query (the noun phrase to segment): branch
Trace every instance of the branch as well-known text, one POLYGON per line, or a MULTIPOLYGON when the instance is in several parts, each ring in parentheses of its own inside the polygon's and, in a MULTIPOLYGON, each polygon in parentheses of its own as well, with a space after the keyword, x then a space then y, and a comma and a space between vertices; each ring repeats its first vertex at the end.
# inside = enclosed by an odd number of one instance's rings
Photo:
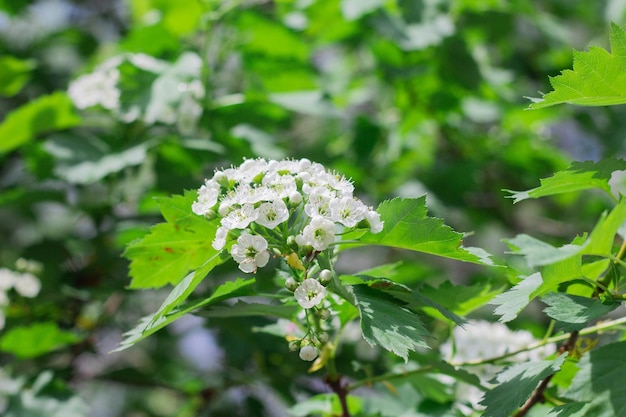
MULTIPOLYGON (((547 388, 550 381, 555 374, 551 374, 542 381, 529 398, 517 412, 513 417, 525 417, 527 414, 534 405, 545 400, 544 393, 547 388)), ((574 349, 579 333, 578 331, 574 331, 569 336, 568 340, 559 347, 557 354, 560 355, 566 352, 570 352, 574 349)))
POLYGON ((325 380, 326 384, 336 393, 339 399, 341 405, 342 411, 341 417, 351 417, 350 411, 349 411, 347 403, 347 397, 349 390, 347 385, 342 382, 341 376, 327 376, 325 380))

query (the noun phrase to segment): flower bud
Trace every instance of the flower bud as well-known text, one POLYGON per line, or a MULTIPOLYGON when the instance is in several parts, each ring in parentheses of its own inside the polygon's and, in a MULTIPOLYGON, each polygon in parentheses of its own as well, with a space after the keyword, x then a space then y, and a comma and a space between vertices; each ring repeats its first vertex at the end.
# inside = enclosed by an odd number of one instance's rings
POLYGON ((321 332, 317 334, 317 338, 321 343, 325 343, 328 342, 329 338, 329 334, 326 332, 321 332))
POLYGON ((309 345, 305 345, 307 346, 304 346, 300 349, 299 356, 302 360, 307 361, 312 361, 317 358, 317 357, 319 353, 318 349, 316 347, 309 345))
POLYGON ((318 312, 320 319, 325 320, 326 320, 330 317, 331 313, 329 309, 325 308, 322 308, 318 310, 318 312))
POLYGON ((319 282, 323 285, 325 286, 331 281, 332 277, 332 273, 331 271, 327 269, 324 269, 320 272, 319 277, 319 282))
POLYGON ((293 292, 298 286, 298 284, 296 280, 292 277, 288 277, 285 281, 285 288, 293 292))
POLYGON ((294 352, 300 349, 301 340, 293 340, 289 342, 289 350, 294 352))

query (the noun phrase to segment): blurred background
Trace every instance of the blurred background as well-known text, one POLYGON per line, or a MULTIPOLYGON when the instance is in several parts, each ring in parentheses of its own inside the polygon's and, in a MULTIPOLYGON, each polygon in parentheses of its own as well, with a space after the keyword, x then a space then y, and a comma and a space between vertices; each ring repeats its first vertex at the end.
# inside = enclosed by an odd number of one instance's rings
MULTIPOLYGON (((465 245, 483 247, 501 259, 508 258, 503 240, 525 232, 559 245, 591 227, 606 200, 572 195, 514 205, 503 190, 526 190, 573 162, 623 155, 626 123, 621 107, 583 108, 570 106, 528 111, 529 99, 550 90, 549 78, 572 66, 572 52, 594 45, 607 48, 611 20, 622 27, 626 20, 626 1, 541 0, 230 0, 0 0, 0 328, 0 414, 8 416, 306 416, 307 410, 289 409, 299 400, 325 390, 320 374, 306 374, 307 365, 290 353, 284 340, 258 330, 276 321, 268 317, 222 318, 185 317, 130 350, 109 354, 139 318, 156 310, 170 289, 147 291, 129 290, 128 261, 121 256, 125 246, 162 219, 153 198, 198 188, 214 169, 240 163, 244 157, 310 158, 353 179, 358 196, 372 205, 392 197, 426 195, 431 214, 467 235, 465 245)), ((405 283, 436 297, 462 283, 476 300, 455 313, 493 320, 487 301, 515 279, 504 272, 393 251, 356 251, 340 267, 347 271, 364 269, 380 261, 404 260, 405 283)), ((390 369, 398 360, 363 344, 358 335, 347 337, 340 358, 349 374, 356 359, 374 373, 390 369)), ((228 263, 216 269, 202 285, 199 297, 220 282, 237 276, 236 265, 228 263)), ((417 398, 445 410, 454 394, 420 392, 417 398)), ((541 323, 528 313, 511 324, 541 334, 541 323)), ((439 329, 443 342, 449 329, 439 329)))

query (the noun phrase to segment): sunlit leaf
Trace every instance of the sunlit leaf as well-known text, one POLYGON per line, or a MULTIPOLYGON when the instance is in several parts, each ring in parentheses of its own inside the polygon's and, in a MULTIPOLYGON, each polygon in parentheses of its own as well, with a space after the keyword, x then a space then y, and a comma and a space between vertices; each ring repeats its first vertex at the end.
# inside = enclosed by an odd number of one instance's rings
POLYGON ((167 221, 156 225, 151 228, 150 233, 141 239, 128 245, 123 255, 132 261, 130 265, 131 288, 143 288, 160 287, 169 283, 176 284, 190 272, 197 269, 204 265, 214 266, 222 262, 217 251, 211 246, 217 227, 217 222, 208 220, 191 212, 191 206, 196 198, 196 192, 187 191, 183 196, 175 196, 168 198, 159 198, 160 210, 167 221))
POLYGON ((382 202, 377 209, 384 223, 384 228, 380 233, 374 234, 368 232, 360 238, 361 242, 379 245, 412 250, 462 261, 488 265, 493 265, 488 253, 481 249, 464 247, 462 245, 463 234, 455 231, 444 224, 442 219, 427 216, 426 200, 424 196, 417 198, 396 198, 382 202))
POLYGON ((82 340, 80 336, 72 332, 60 329, 56 323, 50 322, 42 322, 26 326, 20 326, 12 328, 5 332, 0 339, 0 350, 10 353, 21 359, 34 358, 82 340))
POLYGON ((539 99, 534 99, 529 108, 537 109, 564 103, 591 106, 600 106, 622 104, 626 103, 626 34, 620 26, 612 23, 610 40, 611 52, 599 47, 591 47, 588 52, 574 51, 573 70, 564 70, 560 75, 549 78, 553 90, 539 99))
POLYGON ((499 322, 507 322, 513 320, 522 309, 524 308, 539 294, 543 281, 540 273, 536 273, 524 278, 521 282, 509 290, 496 296, 489 304, 499 306, 495 309, 494 313, 500 316, 499 322))
POLYGON ((40 97, 10 112, 0 125, 0 154, 11 151, 32 140, 40 134, 48 132, 57 131, 76 126, 81 122, 80 118, 75 114, 73 104, 66 94, 59 92, 40 97))
POLYGON ((32 60, 24 60, 13 57, 13 56, 4 55, 0 57, 0 96, 10 97, 18 93, 26 84, 29 81, 32 71, 35 67, 35 62, 32 60))
POLYGON ((499 373, 496 377, 495 381, 498 385, 485 394, 481 402, 486 408, 482 415, 485 417, 502 417, 509 416, 528 399, 541 380, 558 371, 563 363, 567 355, 564 354, 551 361, 526 362, 514 365, 499 373))
POLYGON ((597 188, 602 190, 610 194, 611 192, 609 181, 613 172, 626 169, 626 161, 621 159, 610 158, 595 162, 591 161, 579 162, 574 162, 566 170, 555 173, 552 177, 541 179, 539 187, 530 190, 518 192, 509 190, 505 191, 512 193, 509 197, 513 199, 515 203, 531 198, 537 198, 571 192, 597 188))
POLYGON ((590 321, 601 317, 619 307, 620 303, 615 303, 603 304, 600 300, 561 293, 552 292, 545 295, 540 299, 549 306, 543 310, 549 317, 557 321, 560 329, 566 332, 570 332, 584 328, 590 321))

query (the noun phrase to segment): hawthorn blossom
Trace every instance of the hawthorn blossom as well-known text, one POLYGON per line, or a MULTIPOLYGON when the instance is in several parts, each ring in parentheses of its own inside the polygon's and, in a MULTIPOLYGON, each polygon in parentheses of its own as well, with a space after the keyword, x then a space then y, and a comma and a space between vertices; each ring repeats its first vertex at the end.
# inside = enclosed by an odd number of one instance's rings
POLYGON ((316 280, 311 278, 307 278, 298 286, 294 292, 294 296, 298 302, 303 308, 308 309, 316 306, 322 302, 327 293, 327 289, 316 280))
POLYGON ((333 221, 321 216, 316 216, 311 219, 309 224, 305 226, 301 234, 296 237, 296 243, 302 247, 312 246, 316 251, 322 251, 328 248, 330 244, 334 242, 335 238, 335 225, 333 221))
POLYGON ((262 236, 252 235, 244 231, 237 240, 237 243, 232 246, 231 251, 233 258, 239 265, 239 269, 246 273, 256 272, 257 268, 265 266, 268 263, 270 255, 267 250, 268 246, 268 242, 262 236))
POLYGON ((220 191, 220 185, 216 181, 212 180, 207 180, 204 185, 201 186, 198 192, 198 200, 192 204, 192 211, 196 214, 203 215, 210 211, 217 203, 220 191))
POLYGON ((38 295, 41 288, 41 284, 38 278, 33 275, 29 273, 21 273, 14 282, 14 288, 18 293, 24 297, 32 298, 38 295))
POLYGON ((369 210, 365 215, 365 219, 368 223, 370 227, 370 233, 376 234, 382 231, 384 225, 380 218, 380 214, 374 210, 369 210))
POLYGON ((360 221, 364 219, 367 213, 367 207, 361 202, 351 197, 333 198, 328 204, 330 211, 332 220, 340 223, 347 227, 355 227, 360 221))
POLYGON ((274 229, 277 225, 286 221, 289 217, 289 212, 284 200, 273 200, 275 201, 262 203, 257 210, 258 210, 258 216, 255 222, 270 229, 274 229))

